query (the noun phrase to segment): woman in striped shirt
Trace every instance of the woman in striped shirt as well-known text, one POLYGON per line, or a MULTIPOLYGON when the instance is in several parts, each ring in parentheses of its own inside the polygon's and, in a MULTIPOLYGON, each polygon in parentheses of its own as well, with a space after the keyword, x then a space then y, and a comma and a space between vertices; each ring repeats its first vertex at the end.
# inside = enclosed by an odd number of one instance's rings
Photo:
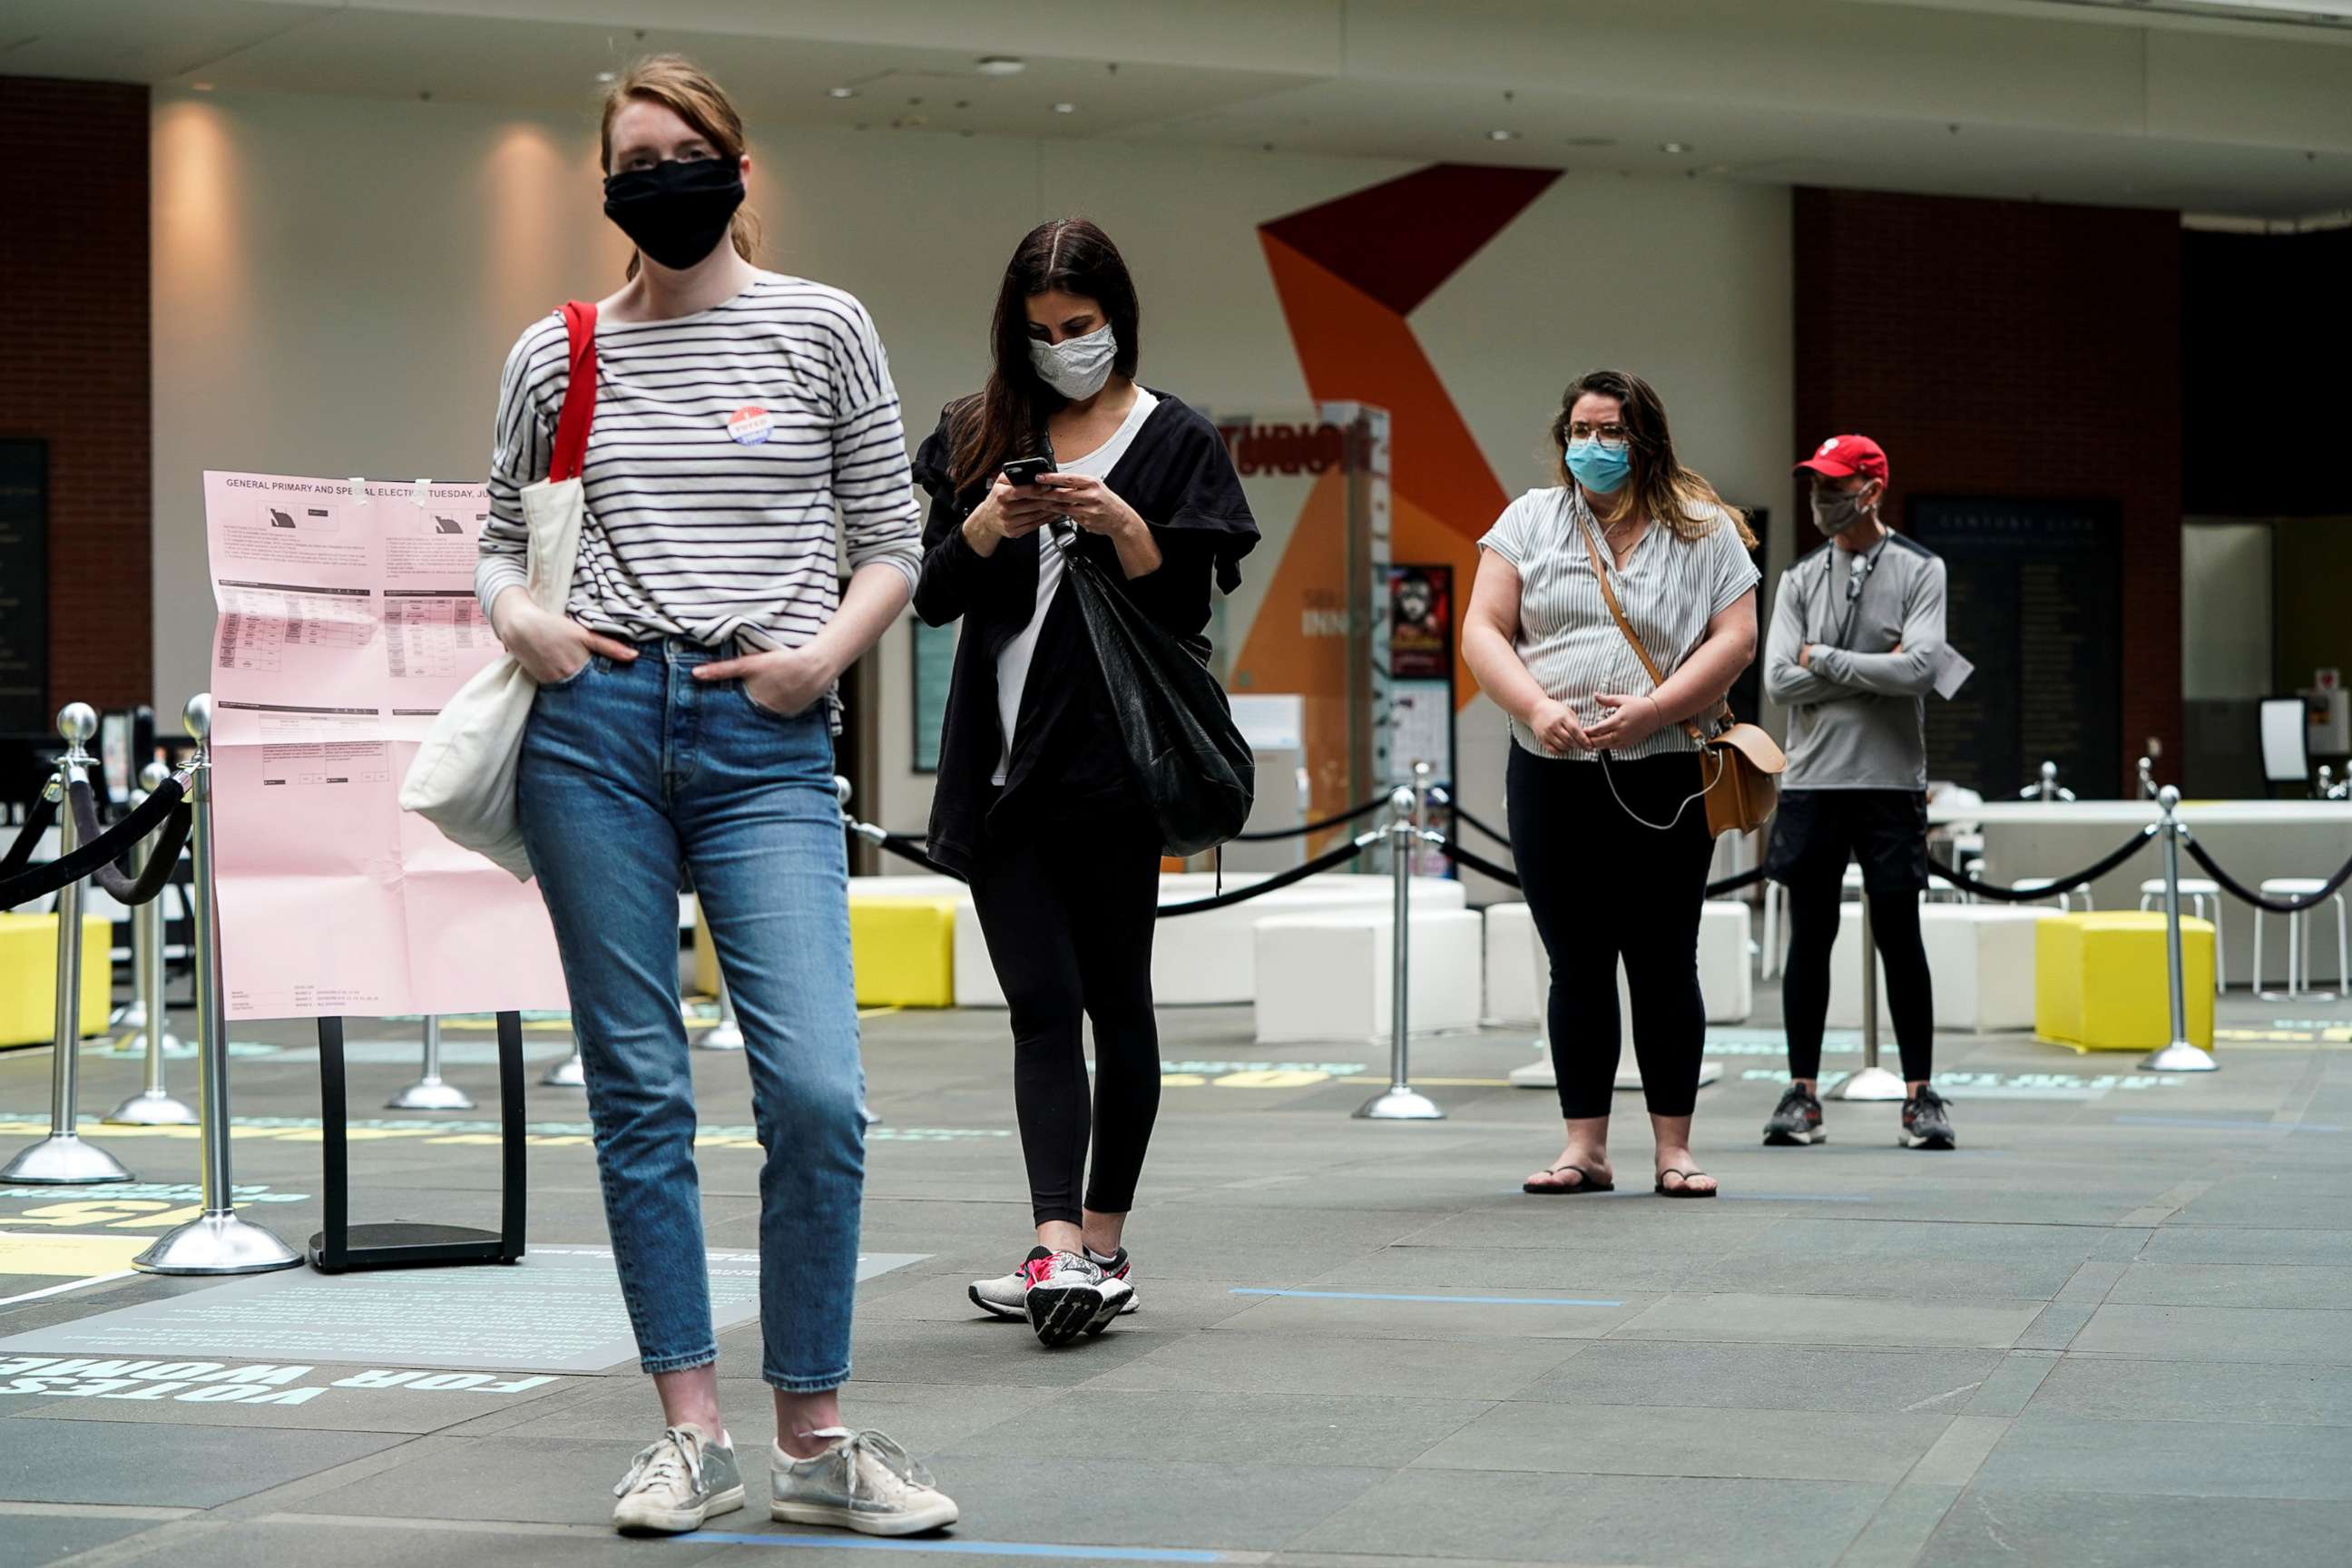
POLYGON ((638 247, 625 284, 598 305, 593 419, 583 475, 587 513, 565 616, 540 610, 524 591, 527 538, 518 491, 548 473, 556 420, 570 389, 564 326, 551 316, 524 331, 504 368, 478 592, 502 643, 540 685, 518 768, 520 822, 559 942, 583 1058, 611 1242, 644 1366, 656 1383, 666 1426, 616 1489, 615 1526, 626 1531, 685 1531, 743 1504, 741 1477, 718 1407, 715 1342, 695 1163, 692 1070, 677 992, 677 891, 689 871, 743 1025, 761 1141, 761 1313, 764 1379, 774 1388, 773 1517, 896 1535, 952 1523, 957 1509, 887 1437, 842 1426, 836 1390, 847 1377, 863 1177, 864 1090, 847 927, 845 847, 832 779, 834 687, 908 603, 919 563, 919 527, 898 402, 875 325, 850 294, 752 266, 741 122, 718 86, 688 62, 667 56, 636 66, 611 89, 604 113, 605 210, 638 247))
POLYGON ((1559 1161, 1524 1182, 1528 1194, 1587 1194, 1614 1187, 1605 1139, 1621 1044, 1616 968, 1623 960, 1637 1056, 1655 1142, 1655 1191, 1665 1197, 1712 1198, 1717 1186, 1693 1161, 1688 1144, 1706 1026, 1696 963, 1698 926, 1712 848, 1691 721, 1710 720, 1757 647, 1754 537, 1702 478, 1678 465, 1658 395, 1636 375, 1601 370, 1570 385, 1551 432, 1562 484, 1514 500, 1486 536, 1464 630, 1465 658, 1486 691, 1510 716, 1513 744, 1507 773, 1508 826, 1517 869, 1551 968, 1548 1023, 1567 1136, 1559 1161), (1602 594, 1603 578, 1664 678, 1654 687, 1602 594))

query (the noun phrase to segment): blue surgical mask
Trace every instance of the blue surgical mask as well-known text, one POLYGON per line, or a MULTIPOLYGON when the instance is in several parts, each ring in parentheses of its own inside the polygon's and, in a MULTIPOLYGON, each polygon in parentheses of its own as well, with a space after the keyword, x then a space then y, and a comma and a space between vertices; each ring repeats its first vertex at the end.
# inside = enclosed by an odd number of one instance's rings
POLYGON ((1629 446, 1606 444, 1595 437, 1568 442, 1563 451, 1567 468, 1580 486, 1590 492, 1603 494, 1613 492, 1623 485, 1631 471, 1631 454, 1629 446))

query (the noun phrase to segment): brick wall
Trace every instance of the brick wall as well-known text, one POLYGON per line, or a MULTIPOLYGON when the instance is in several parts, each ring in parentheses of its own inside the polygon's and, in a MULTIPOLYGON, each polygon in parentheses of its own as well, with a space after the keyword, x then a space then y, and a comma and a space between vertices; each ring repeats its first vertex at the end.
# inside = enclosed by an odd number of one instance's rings
POLYGON ((148 700, 151 685, 151 387, 149 264, 149 92, 143 86, 0 77, 0 435, 48 442, 50 703, 84 700, 102 708, 148 700))
MULTIPOLYGON (((2148 735, 2180 757, 2181 232, 2177 213, 1798 188, 1794 195, 1795 415, 1801 444, 1858 429, 1886 446, 1894 478, 1889 519, 1901 519, 1906 494, 2114 499, 2122 510, 2122 747, 2126 776, 2148 735)), ((1791 516, 1805 516, 1801 489, 1791 516)))

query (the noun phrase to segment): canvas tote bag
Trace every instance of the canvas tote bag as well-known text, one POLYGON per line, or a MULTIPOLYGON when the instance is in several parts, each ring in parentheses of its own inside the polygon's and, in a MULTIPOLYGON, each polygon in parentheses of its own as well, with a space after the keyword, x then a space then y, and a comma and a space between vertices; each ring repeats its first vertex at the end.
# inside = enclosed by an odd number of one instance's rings
MULTIPOLYGON (((517 773, 522 737, 538 686, 512 656, 501 653, 467 680, 443 708, 403 781, 399 805, 433 823, 450 841, 484 856, 522 881, 532 876, 517 814, 517 773)), ((581 476, 596 395, 595 304, 572 300, 562 309, 569 341, 570 378, 558 425, 548 478, 523 488, 519 494, 528 529, 528 592, 534 604, 554 615, 565 612, 575 566, 584 504, 581 476)))

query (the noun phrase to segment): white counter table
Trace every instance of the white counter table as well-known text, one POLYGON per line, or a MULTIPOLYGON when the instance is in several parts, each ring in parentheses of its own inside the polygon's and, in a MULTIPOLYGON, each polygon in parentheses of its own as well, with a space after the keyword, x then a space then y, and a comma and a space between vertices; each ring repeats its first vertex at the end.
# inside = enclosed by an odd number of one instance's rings
MULTIPOLYGON (((2105 800, 2071 803, 2011 801, 1957 807, 1930 806, 1930 820, 1940 827, 1970 823, 1981 829, 1986 847, 1987 879, 2007 885, 2024 878, 2065 876, 2095 863, 2159 815, 2153 802, 2105 800)), ((2236 879, 2252 889, 2272 876, 2329 877, 2352 857, 2352 803, 2305 801, 2186 801, 2179 816, 2199 843, 2236 879)), ((2137 909, 2141 881, 2161 876, 2161 853, 2152 838, 2145 851, 2091 887, 2100 910, 2137 909)), ((2233 985, 2243 986, 2251 978, 2254 910, 2225 895, 2222 925, 2227 972, 2233 985)), ((2335 986, 2336 949, 2333 909, 2324 906, 2310 917, 2313 973, 2320 985, 2335 986)), ((2284 919, 2265 915, 2266 983, 2284 986, 2285 968, 2284 919)), ((2182 877, 2203 877, 2206 873, 2184 854, 2182 877)))

